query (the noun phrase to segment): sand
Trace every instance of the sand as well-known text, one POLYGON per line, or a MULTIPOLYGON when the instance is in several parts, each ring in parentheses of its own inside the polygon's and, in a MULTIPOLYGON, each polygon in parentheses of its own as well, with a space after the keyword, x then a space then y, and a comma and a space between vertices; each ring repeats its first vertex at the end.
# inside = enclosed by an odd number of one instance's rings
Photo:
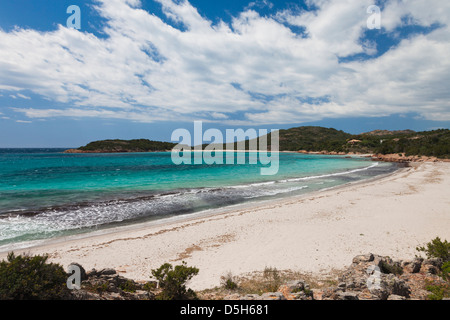
MULTIPOLYGON (((370 253, 390 256, 399 259, 411 259, 417 253, 416 246, 425 244, 437 236, 450 241, 450 163, 423 163, 402 169, 391 175, 375 180, 324 191, 304 196, 255 205, 209 216, 194 218, 182 221, 169 221, 162 224, 149 223, 118 229, 106 234, 96 234, 77 239, 64 238, 32 248, 18 250, 16 253, 49 254, 52 262, 60 263, 65 267, 74 262, 79 262, 86 269, 116 268, 122 276, 138 280, 149 280, 152 270, 167 262, 176 265, 185 260, 189 266, 197 266, 201 272, 190 282, 190 287, 197 290, 216 287, 220 284, 220 277, 230 272, 235 275, 263 270, 267 267, 317 274, 324 274, 347 267, 355 255, 370 253)), ((7 253, 0 253, 0 259, 4 259, 7 253)))

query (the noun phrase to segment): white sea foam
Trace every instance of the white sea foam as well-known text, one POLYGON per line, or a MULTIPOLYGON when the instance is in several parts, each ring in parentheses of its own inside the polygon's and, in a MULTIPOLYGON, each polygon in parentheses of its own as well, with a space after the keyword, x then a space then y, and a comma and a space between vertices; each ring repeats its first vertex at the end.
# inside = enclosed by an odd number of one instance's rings
MULTIPOLYGON (((14 215, 0 220, 0 244, 5 243, 9 240, 29 241, 92 228, 139 219, 147 219, 157 216, 167 216, 192 212, 208 210, 228 205, 234 205, 246 200, 270 197, 297 192, 309 188, 313 190, 318 190, 317 184, 325 182, 308 183, 308 181, 332 177, 349 175, 379 166, 378 162, 366 167, 334 173, 313 176, 266 181, 218 188, 197 188, 178 190, 172 193, 155 195, 151 197, 93 203, 89 205, 46 210, 34 216, 14 215)), ((322 186, 329 187, 329 180, 322 186)))

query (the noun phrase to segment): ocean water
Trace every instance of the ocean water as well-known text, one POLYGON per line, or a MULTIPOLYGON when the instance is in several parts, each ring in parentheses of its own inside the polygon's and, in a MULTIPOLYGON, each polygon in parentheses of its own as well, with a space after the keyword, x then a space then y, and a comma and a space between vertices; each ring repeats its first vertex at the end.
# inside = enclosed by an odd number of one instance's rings
MULTIPOLYGON (((291 153, 280 153, 278 175, 264 176, 260 174, 261 164, 251 165, 248 160, 242 165, 173 165, 170 153, 78 154, 64 154, 62 149, 0 149, 0 248, 8 245, 63 236, 78 234, 111 227, 190 214, 243 203, 290 196, 325 189, 395 171, 398 166, 390 163, 378 163, 365 158, 336 156, 310 155, 291 153)), ((247 152, 225 153, 225 157, 249 157, 247 152)))

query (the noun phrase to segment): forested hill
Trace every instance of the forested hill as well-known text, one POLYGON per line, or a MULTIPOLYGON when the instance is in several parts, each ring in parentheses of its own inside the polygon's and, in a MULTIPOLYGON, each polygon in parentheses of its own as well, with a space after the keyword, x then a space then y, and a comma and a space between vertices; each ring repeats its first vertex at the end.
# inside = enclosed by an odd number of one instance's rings
POLYGON ((397 131, 378 130, 362 134, 354 135, 332 129, 317 127, 301 127, 285 130, 280 130, 280 151, 297 151, 302 150, 316 152, 322 151, 347 153, 351 152, 379 154, 390 154, 403 153, 407 155, 428 156, 432 156, 440 158, 450 158, 450 130, 444 129, 420 132, 415 132, 411 130, 397 131))
POLYGON ((450 158, 450 130, 446 129, 442 129, 438 130, 430 131, 396 134, 379 136, 369 135, 361 135, 362 140, 361 144, 363 147, 366 143, 369 147, 373 147, 374 153, 386 154, 404 153, 408 156, 412 155, 437 157, 440 158, 450 158))
MULTIPOLYGON (((409 156, 425 156, 443 158, 450 158, 450 130, 444 129, 431 131, 417 132, 410 130, 396 131, 378 130, 356 135, 330 128, 308 126, 279 130, 279 151, 325 152, 348 153, 389 154, 405 154, 409 156)), ((154 141, 143 139, 136 140, 107 140, 92 142, 83 147, 65 151, 69 153, 101 153, 124 152, 151 152, 172 150, 176 143, 154 141)), ((271 138, 269 133, 267 140, 270 149, 271 138)), ((234 143, 234 150, 238 150, 238 144, 234 143)), ((225 149, 227 145, 220 145, 219 149, 225 149)), ((246 141, 246 149, 249 149, 249 141, 246 141)))
POLYGON ((136 152, 150 152, 165 151, 170 150, 177 144, 166 142, 153 141, 145 139, 127 140, 121 140, 117 139, 115 140, 105 140, 92 142, 82 147, 75 149, 67 150, 66 153, 113 153, 136 152))
MULTIPOLYGON (((379 130, 355 135, 334 129, 321 127, 308 126, 279 130, 279 151, 286 151, 324 152, 347 153, 388 154, 398 154, 403 153, 409 156, 425 156, 443 158, 450 158, 450 130, 446 129, 431 131, 417 132, 410 130, 393 131, 379 130)), ((271 134, 267 138, 269 149, 271 142, 271 134)), ((248 140, 246 144, 246 149, 250 148, 248 140)), ((238 146, 235 142, 235 150, 238 146)))
POLYGON ((279 135, 280 147, 280 151, 297 151, 301 150, 310 151, 342 151, 347 142, 352 139, 352 135, 332 128, 316 127, 309 127, 300 127, 284 130, 280 130, 279 135))

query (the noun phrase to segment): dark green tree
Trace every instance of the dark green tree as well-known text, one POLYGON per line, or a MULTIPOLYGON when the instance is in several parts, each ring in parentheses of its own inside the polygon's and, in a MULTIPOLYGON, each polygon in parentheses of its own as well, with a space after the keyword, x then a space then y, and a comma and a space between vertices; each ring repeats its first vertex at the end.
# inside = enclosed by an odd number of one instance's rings
POLYGON ((49 256, 39 256, 19 255, 17 256, 13 253, 9 253, 6 261, 0 262, 0 300, 54 300, 67 299, 70 294, 66 284, 68 276, 63 267, 57 264, 47 262, 49 256))
POLYGON ((159 281, 159 285, 162 290, 161 294, 157 298, 161 300, 183 300, 198 299, 194 291, 186 288, 186 282, 190 280, 193 276, 198 275, 199 269, 194 267, 188 267, 183 260, 182 265, 178 265, 174 267, 170 263, 163 264, 160 268, 151 271, 153 276, 159 281))

